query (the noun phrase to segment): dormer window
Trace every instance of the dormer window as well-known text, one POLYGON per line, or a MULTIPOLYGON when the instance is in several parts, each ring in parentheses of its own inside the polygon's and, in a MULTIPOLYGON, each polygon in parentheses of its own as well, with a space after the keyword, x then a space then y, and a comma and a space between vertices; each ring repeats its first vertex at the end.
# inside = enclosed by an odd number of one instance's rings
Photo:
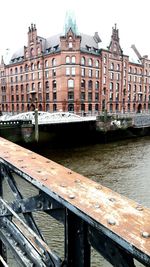
POLYGON ((72 49, 73 46, 72 42, 69 42, 69 49, 72 49))

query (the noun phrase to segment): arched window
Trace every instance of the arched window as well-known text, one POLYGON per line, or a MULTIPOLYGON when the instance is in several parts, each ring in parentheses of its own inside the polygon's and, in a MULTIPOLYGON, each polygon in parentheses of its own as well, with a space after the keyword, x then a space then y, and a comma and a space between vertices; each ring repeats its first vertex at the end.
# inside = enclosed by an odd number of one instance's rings
POLYGON ((50 109, 49 104, 46 104, 46 110, 47 112, 51 110, 50 109))
POLYGON ((37 63, 37 69, 40 69, 41 67, 41 65, 39 61, 37 63))
POLYGON ((26 84, 26 93, 30 92, 29 91, 29 84, 26 84))
POLYGON ((45 60, 45 68, 48 68, 48 60, 45 60))
POLYGON ((34 70, 34 63, 31 63, 31 70, 34 70))
POLYGON ((18 68, 16 66, 15 70, 15 74, 19 73, 18 72, 18 68))
POLYGON ((56 66, 56 59, 54 57, 52 60, 52 66, 56 66))
POLYGON ((10 75, 14 74, 13 73, 12 67, 10 70, 10 75))
POLYGON ((35 89, 35 85, 36 84, 32 83, 32 88, 33 92, 35 89))
POLYGON ((98 90, 99 90, 99 81, 96 81, 95 85, 95 89, 98 90))
POLYGON ((132 69, 133 68, 129 67, 129 73, 132 73, 132 69))
POLYGON ((22 73, 23 69, 21 65, 20 68, 20 73, 22 73))
POLYGON ((33 57, 34 57, 34 49, 32 47, 30 51, 30 56, 33 57))
POLYGON ((41 82, 38 82, 38 91, 41 91, 41 82))
POLYGON ((104 64, 108 63, 107 62, 107 58, 108 57, 104 56, 104 64))
POLYGON ((96 60, 96 67, 99 67, 99 60, 96 60))
POLYGON ((46 90, 50 89, 49 88, 49 81, 46 81, 45 84, 46 90))
POLYGON ((66 58, 66 64, 69 64, 70 62, 70 57, 68 55, 66 58))
POLYGON ((110 85, 110 91, 114 90, 113 89, 113 82, 111 82, 110 85))
POLYGON ((75 56, 72 56, 72 62, 74 65, 76 60, 75 56))
POLYGON ((83 78, 81 81, 81 88, 84 88, 85 90, 85 80, 83 78))
POLYGON ((117 64, 117 71, 120 71, 120 64, 117 64))
POLYGON ((82 57, 81 60, 81 65, 85 65, 85 57, 82 57))
POLYGON ((119 91, 119 83, 116 83, 116 91, 119 91))
POLYGON ((69 79, 68 82, 68 88, 74 88, 74 80, 73 79, 69 79))
POLYGON ((27 63, 25 66, 25 71, 29 71, 27 70, 29 69, 27 63))
POLYGON ((92 89, 93 85, 93 84, 92 80, 89 80, 88 83, 88 89, 92 89))
POLYGON ((92 66, 92 60, 93 59, 89 58, 88 63, 89 66, 92 66))

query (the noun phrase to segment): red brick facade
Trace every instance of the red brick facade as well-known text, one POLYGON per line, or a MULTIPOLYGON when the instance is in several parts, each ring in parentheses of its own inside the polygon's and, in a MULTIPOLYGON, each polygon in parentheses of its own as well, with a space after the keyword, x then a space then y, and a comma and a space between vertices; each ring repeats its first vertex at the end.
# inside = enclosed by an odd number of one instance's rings
POLYGON ((0 67, 0 109, 4 112, 22 112, 34 110, 36 106, 39 110, 54 112, 52 111, 69 111, 79 113, 95 113, 100 112, 106 109, 110 112, 133 112, 148 111, 150 108, 150 61, 146 56, 142 57, 135 51, 138 56, 139 61, 135 63, 129 61, 129 55, 124 55, 120 46, 118 30, 115 26, 112 30, 111 40, 108 49, 99 48, 98 44, 101 40, 96 32, 94 36, 76 34, 71 28, 63 35, 58 35, 45 39, 38 36, 36 26, 32 24, 28 32, 28 45, 13 55, 9 64, 5 65, 2 59, 0 67))

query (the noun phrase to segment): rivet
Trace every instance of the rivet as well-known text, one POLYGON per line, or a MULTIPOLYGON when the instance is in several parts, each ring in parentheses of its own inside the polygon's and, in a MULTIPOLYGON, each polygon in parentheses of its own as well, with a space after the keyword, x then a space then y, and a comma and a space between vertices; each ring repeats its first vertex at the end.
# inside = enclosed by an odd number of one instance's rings
POLYGON ((95 209, 100 208, 100 206, 97 202, 94 206, 94 208, 97 208, 95 209))
POLYGON ((72 174, 72 172, 70 171, 68 171, 68 174, 72 174))
POLYGON ((70 199, 74 199, 75 197, 76 196, 72 194, 70 195, 69 196, 70 199))
POLYGON ((111 225, 115 225, 116 223, 116 222, 113 218, 109 218, 108 221, 109 224, 111 225))
POLYGON ((142 237, 147 238, 149 238, 150 236, 150 234, 147 232, 143 232, 142 235, 142 237))
POLYGON ((66 184, 60 184, 61 187, 66 187, 66 184))
POLYGON ((135 208, 139 211, 143 211, 143 207, 140 205, 139 205, 135 208))
POLYGON ((46 181, 47 181, 47 178, 44 178, 41 180, 46 181))
POLYGON ((113 198, 109 198, 109 201, 114 202, 115 202, 115 198, 111 197, 113 198))
POLYGON ((96 188, 97 190, 101 190, 102 188, 102 186, 98 185, 100 186, 96 186, 96 188))
POLYGON ((80 183, 82 181, 80 179, 76 179, 75 182, 76 183, 80 183))

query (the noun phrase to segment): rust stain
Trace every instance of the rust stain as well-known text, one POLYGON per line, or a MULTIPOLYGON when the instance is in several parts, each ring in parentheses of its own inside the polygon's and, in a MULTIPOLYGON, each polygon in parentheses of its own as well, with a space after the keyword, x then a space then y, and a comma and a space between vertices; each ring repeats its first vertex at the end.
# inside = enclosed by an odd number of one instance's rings
POLYGON ((17 168, 31 177, 35 181, 39 182, 51 192, 53 192, 84 213, 88 216, 107 228, 115 234, 119 236, 124 240, 133 245, 139 250, 144 252, 150 256, 150 210, 127 198, 91 180, 60 165, 37 154, 12 143, 0 137, 0 157, 7 162, 12 164, 17 168))

